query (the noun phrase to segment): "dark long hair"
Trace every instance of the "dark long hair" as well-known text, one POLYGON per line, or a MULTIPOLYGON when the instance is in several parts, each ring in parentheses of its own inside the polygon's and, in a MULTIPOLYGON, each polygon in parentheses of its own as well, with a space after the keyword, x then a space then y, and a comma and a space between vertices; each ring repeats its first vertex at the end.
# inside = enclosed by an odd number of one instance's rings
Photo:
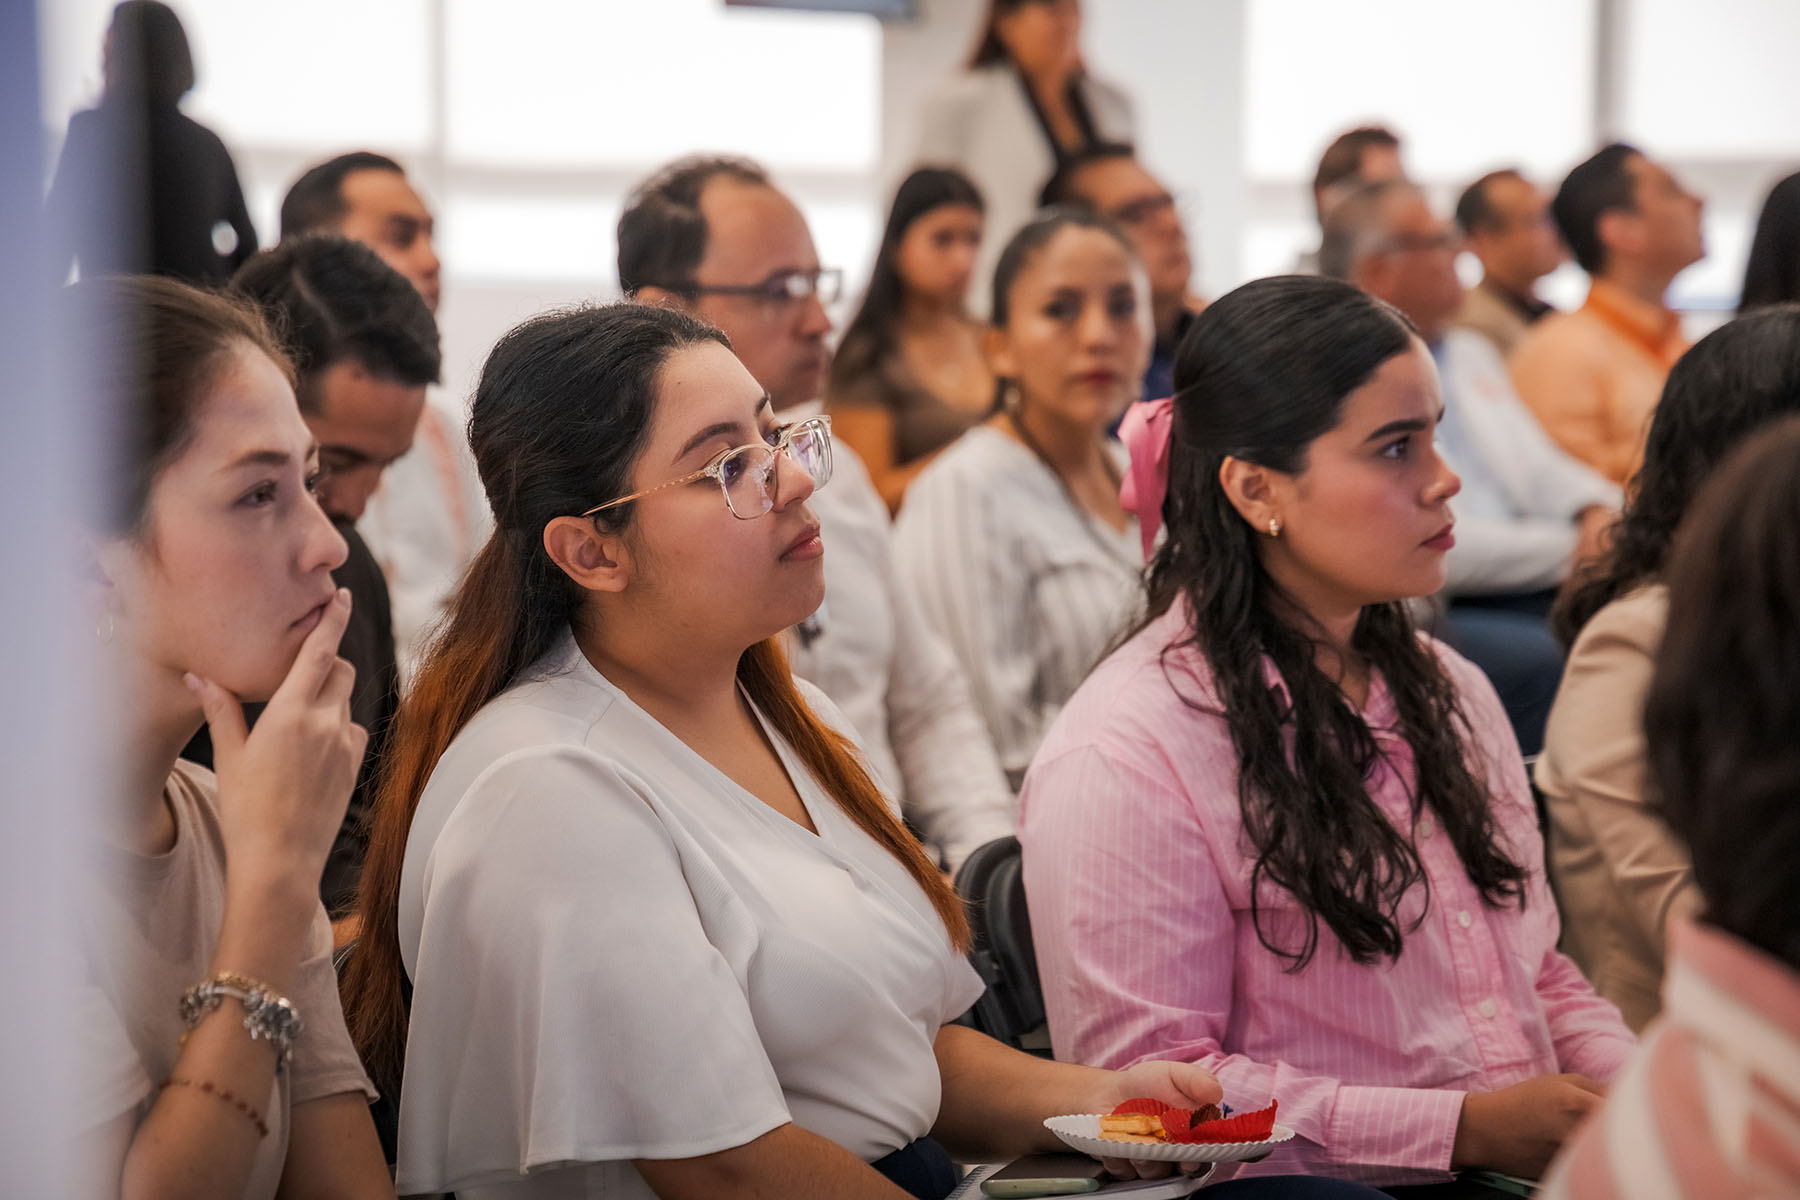
POLYGON ((115 7, 109 30, 106 95, 110 99, 171 106, 195 86, 196 76, 190 44, 179 18, 169 6, 156 0, 126 0, 115 7))
POLYGON ((905 286, 895 262, 900 244, 914 224, 925 215, 947 206, 966 206, 983 213, 985 205, 977 188, 962 172, 951 168, 923 167, 910 173, 897 189, 863 301, 842 336, 832 363, 830 385, 835 394, 875 370, 881 360, 895 350, 897 329, 905 296, 905 286))
POLYGON ((1774 418, 1800 408, 1800 305, 1789 304, 1758 311, 1727 323, 1690 348, 1672 369, 1650 424, 1643 463, 1631 481, 1628 500, 1605 553, 1566 585, 1552 615, 1553 630, 1565 645, 1571 645, 1583 627, 1603 606, 1660 577, 1667 550, 1696 492, 1718 463, 1742 440, 1774 418))
MULTIPOLYGON (((1216 682, 1217 700, 1182 697, 1189 705, 1225 719, 1238 761, 1238 795, 1243 827, 1256 856, 1252 877, 1253 918, 1263 945, 1298 971, 1318 950, 1321 920, 1351 959, 1364 965, 1400 955, 1405 934, 1398 911, 1408 891, 1427 880, 1411 837, 1393 824, 1370 798, 1369 781, 1380 754, 1365 720, 1314 662, 1317 646, 1262 563, 1258 535, 1232 506, 1219 480, 1227 456, 1292 475, 1306 469, 1309 444, 1339 424, 1346 399, 1388 361, 1416 344, 1416 333, 1403 315, 1345 282, 1287 275, 1248 283, 1207 307, 1183 338, 1174 365, 1174 415, 1163 516, 1168 536, 1149 566, 1146 625, 1184 601, 1193 617, 1188 636, 1168 649, 1193 646, 1205 657, 1216 682), (1307 914, 1302 945, 1281 945, 1266 926, 1259 894, 1265 881, 1290 892, 1307 914), (1285 705, 1265 681, 1265 659, 1273 663, 1288 691, 1285 705)), ((1499 843, 1489 796, 1466 762, 1474 738, 1453 686, 1429 645, 1418 636, 1403 602, 1364 607, 1350 644, 1386 682, 1415 765, 1412 819, 1432 811, 1487 904, 1523 903, 1526 872, 1499 843)))
POLYGON ((1010 54, 999 35, 998 28, 1000 20, 1005 16, 1030 4, 1050 2, 1047 0, 989 0, 988 11, 982 25, 982 31, 967 65, 972 70, 997 62, 1010 61, 1010 54))
POLYGON ((1800 415, 1777 420, 1736 450, 1705 485, 1675 543, 1669 566, 1670 601, 1665 632, 1645 707, 1646 742, 1653 792, 1665 818, 1689 849, 1707 920, 1800 971, 1800 873, 1793 869, 1800 842, 1800 742, 1800 687, 1800 557, 1794 553, 1794 531, 1800 527, 1800 415))
MULTIPOLYGON (((541 539, 547 522, 625 493, 629 472, 647 437, 661 369, 672 354, 696 344, 728 342, 716 328, 665 309, 626 303, 553 312, 529 320, 500 339, 483 368, 469 423, 470 442, 497 527, 456 590, 448 615, 395 719, 372 818, 371 838, 358 895, 363 931, 342 980, 346 1017, 365 1066, 384 1089, 396 1086, 403 1056, 408 1013, 398 931, 400 875, 414 809, 440 756, 477 711, 525 673, 566 635, 585 593, 549 558, 541 539)), ((958 948, 967 946, 967 927, 958 902, 916 840, 900 825, 851 744, 819 721, 796 689, 779 642, 771 639, 745 651, 737 676, 746 693, 851 819, 904 865, 929 896, 958 948)), ((635 505, 625 504, 608 514, 614 528, 629 525, 635 505)))
POLYGON ((1800 301, 1800 172, 1779 181, 1771 191, 1760 213, 1748 258, 1738 312, 1744 313, 1763 306, 1800 301))

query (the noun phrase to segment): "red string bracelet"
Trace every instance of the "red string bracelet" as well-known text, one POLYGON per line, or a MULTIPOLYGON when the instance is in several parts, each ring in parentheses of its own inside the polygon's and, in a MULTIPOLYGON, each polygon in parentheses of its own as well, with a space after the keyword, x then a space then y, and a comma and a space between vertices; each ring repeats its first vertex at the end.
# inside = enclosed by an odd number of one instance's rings
POLYGON ((229 1090, 215 1086, 211 1081, 171 1077, 162 1083, 162 1088, 177 1087, 186 1087, 214 1096, 237 1109, 253 1124, 262 1139, 269 1135, 269 1128, 260 1113, 229 1090))

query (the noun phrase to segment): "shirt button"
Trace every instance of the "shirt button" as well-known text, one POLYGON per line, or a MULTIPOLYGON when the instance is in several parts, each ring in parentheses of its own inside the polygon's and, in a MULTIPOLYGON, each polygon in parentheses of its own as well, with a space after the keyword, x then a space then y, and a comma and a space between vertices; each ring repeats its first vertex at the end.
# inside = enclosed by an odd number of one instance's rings
POLYGON ((1457 922, 1463 928, 1468 929, 1472 924, 1472 916, 1470 912, 1466 910, 1458 911, 1457 918, 1457 922))
POLYGON ((1493 1000, 1489 999, 1481 1002, 1478 1008, 1480 1015, 1485 1018, 1490 1018, 1494 1017, 1497 1010, 1496 1004, 1493 1000))

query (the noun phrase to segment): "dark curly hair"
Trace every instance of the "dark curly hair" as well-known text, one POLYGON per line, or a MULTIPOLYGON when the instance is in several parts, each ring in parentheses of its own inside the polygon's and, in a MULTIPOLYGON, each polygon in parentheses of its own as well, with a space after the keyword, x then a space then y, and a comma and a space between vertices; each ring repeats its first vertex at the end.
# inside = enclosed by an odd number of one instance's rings
MULTIPOLYGON (((1227 456, 1293 475, 1305 470, 1309 445, 1340 422, 1346 399, 1385 363, 1417 343, 1406 317, 1347 283, 1304 275, 1254 280, 1208 306, 1184 336, 1174 366, 1174 416, 1164 513, 1168 536, 1150 564, 1147 625, 1184 600, 1192 613, 1191 634, 1173 647, 1194 646, 1205 656, 1217 685, 1217 701, 1182 698, 1193 708, 1223 716, 1236 753, 1242 826, 1257 856, 1252 879, 1253 918, 1264 946, 1299 971, 1318 949, 1321 920, 1354 962, 1369 964, 1400 955, 1405 934, 1398 911, 1409 890, 1427 880, 1414 843, 1371 800, 1368 783, 1381 755, 1362 716, 1315 663, 1316 641, 1294 623, 1279 587, 1262 564, 1257 535, 1234 509, 1219 480, 1227 456), (1307 914, 1303 945, 1276 945, 1256 899, 1265 880, 1293 894, 1307 914), (1271 661, 1288 689, 1284 704, 1265 682, 1264 659, 1271 661)), ((1403 602, 1364 607, 1350 644, 1382 676, 1396 704, 1400 732, 1414 759, 1413 819, 1432 811, 1486 903, 1524 903, 1525 869, 1499 844, 1489 796, 1466 762, 1473 738, 1455 690, 1430 645, 1419 637, 1403 602)))
POLYGON ((1800 305, 1790 304, 1763 309, 1725 324, 1692 347, 1672 368, 1650 426, 1643 464, 1631 481, 1627 503, 1605 553, 1568 582, 1552 614, 1552 629, 1565 646, 1571 645, 1587 622, 1605 605, 1660 577, 1669 545, 1695 494, 1718 463, 1738 444, 1775 417, 1800 408, 1800 305))

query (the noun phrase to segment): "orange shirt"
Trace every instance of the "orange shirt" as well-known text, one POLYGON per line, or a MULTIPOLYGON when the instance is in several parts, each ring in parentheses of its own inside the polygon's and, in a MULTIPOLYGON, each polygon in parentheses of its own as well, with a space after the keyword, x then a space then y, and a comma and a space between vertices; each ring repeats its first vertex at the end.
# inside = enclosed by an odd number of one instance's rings
POLYGON ((1651 305, 1610 283, 1596 279, 1583 306, 1574 312, 1551 314, 1538 323, 1520 340, 1508 363, 1519 396, 1562 448, 1616 483, 1624 484, 1640 463, 1648 425, 1669 369, 1691 343, 1682 335, 1678 315, 1660 306, 1651 305))

